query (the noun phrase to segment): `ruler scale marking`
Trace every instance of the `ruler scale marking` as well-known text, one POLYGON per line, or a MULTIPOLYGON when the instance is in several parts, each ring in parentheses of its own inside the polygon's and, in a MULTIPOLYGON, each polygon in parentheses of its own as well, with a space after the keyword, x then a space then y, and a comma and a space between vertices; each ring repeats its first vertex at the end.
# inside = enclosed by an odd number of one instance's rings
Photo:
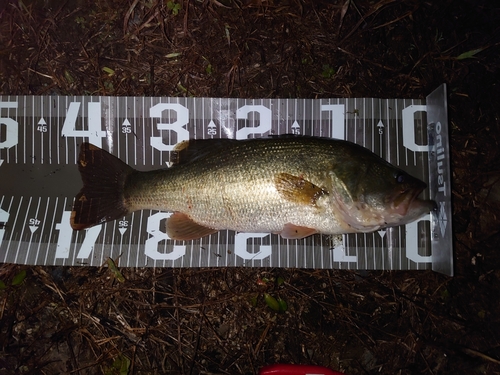
MULTIPOLYGON (((43 264, 43 265, 47 265, 49 264, 47 261, 49 256, 50 242, 52 240, 53 228, 55 228, 55 223, 57 211, 58 197, 56 197, 55 200, 51 224, 49 228, 51 229, 49 231, 48 242, 45 257, 43 264)), ((50 207, 49 205, 50 199, 49 197, 48 203, 48 207, 50 207)), ((56 246, 56 251, 57 249, 57 244, 56 246)))
MULTIPOLYGON (((24 231, 28 220, 29 210, 31 205, 32 199, 30 196, 25 213, 25 217, 23 221, 23 224, 21 228, 21 232, 19 238, 18 245, 15 258, 14 263, 18 263, 18 258, 21 254, 20 253, 21 244, 24 242, 21 240, 24 236, 24 231)), ((28 244, 28 248, 31 243, 31 237, 27 239, 28 244)), ((18 214, 21 207, 20 203, 18 212, 18 214)))
MULTIPOLYGON (((12 241, 13 237, 15 241, 15 233, 14 228, 16 227, 18 215, 22 204, 23 198, 21 195, 18 205, 16 214, 14 217, 14 222, 13 222, 9 240, 7 248, 5 252, 6 252, 7 255, 9 251, 12 243, 12 241)), ((10 209, 14 200, 14 197, 12 197, 11 202, 9 206, 9 208, 7 212, 11 212, 10 209)), ((17 260, 17 253, 12 257, 17 260)))
MULTIPOLYGON (((313 101, 287 99, 283 100, 265 99, 254 100, 232 99, 173 98, 164 100, 156 98, 60 97, 7 96, 2 100, 17 101, 17 107, 3 107, 3 115, 18 120, 20 141, 12 148, 2 147, 2 160, 11 167, 19 163, 19 168, 27 164, 43 176, 38 194, 4 197, 1 204, 4 210, 8 201, 9 224, 4 231, 1 248, 7 262, 31 262, 51 265, 50 253, 61 234, 53 235, 54 228, 65 209, 55 196, 51 196, 50 183, 59 183, 67 171, 77 175, 78 146, 84 141, 90 140, 89 133, 94 130, 97 123, 95 112, 90 112, 90 103, 102 103, 104 141, 112 141, 110 151, 128 163, 139 165, 142 146, 142 165, 153 169, 169 160, 170 152, 159 151, 150 146, 148 138, 161 136, 164 144, 178 140, 179 134, 157 130, 157 124, 163 122, 172 124, 179 115, 173 110, 164 111, 161 118, 151 120, 147 109, 159 103, 169 103, 189 108, 190 122, 182 126, 195 138, 211 138, 207 125, 215 118, 219 121, 216 137, 225 136, 235 137, 241 127, 256 128, 262 124, 258 111, 249 113, 246 120, 234 119, 237 110, 245 105, 269 108, 272 116, 271 133, 295 133, 294 122, 299 124, 298 132, 328 136, 333 133, 334 112, 321 110, 322 105, 343 105, 345 117, 345 137, 357 143, 370 147, 388 160, 423 174, 427 168, 425 155, 402 145, 403 133, 401 112, 405 107, 420 105, 419 100, 331 99, 313 101), (74 126, 76 134, 62 137, 63 122, 70 112, 71 103, 80 103, 74 126), (129 120, 136 136, 121 131, 124 120, 129 120), (27 228, 31 219, 44 221, 31 233, 27 228), (376 107, 383 108, 384 115, 376 115, 376 107), (47 211, 53 204, 55 209, 52 216, 47 211), (374 147, 378 136, 380 143, 378 151, 374 147), (379 123, 386 126, 378 129, 379 123), (46 255, 40 252, 46 248, 46 255)), ((192 267, 197 256, 200 265, 215 266, 230 265, 229 258, 248 266, 293 266, 313 268, 342 267, 343 263, 333 262, 333 252, 328 250, 329 243, 321 236, 299 241, 283 241, 278 237, 249 237, 246 251, 257 253, 261 247, 270 243, 273 248, 272 256, 261 260, 252 255, 246 260, 226 252, 234 246, 234 235, 223 231, 200 242, 187 244, 185 258, 155 263, 171 266, 192 267), (209 252, 201 250, 200 246, 206 246, 209 252), (221 260, 216 254, 225 256, 221 260)), ((374 269, 427 269, 431 263, 413 262, 404 255, 408 238, 403 227, 386 230, 384 237, 380 234, 343 236, 345 256, 356 256, 356 261, 347 263, 348 268, 366 267, 372 258, 374 269)), ((70 252, 73 257, 56 260, 58 264, 95 263, 109 255, 116 256, 115 248, 127 252, 126 261, 128 267, 152 262, 146 254, 138 255, 148 234, 143 235, 144 225, 154 213, 141 212, 140 219, 137 214, 127 218, 128 224, 126 235, 119 233, 117 223, 105 224, 94 246, 101 253, 98 258, 78 259, 78 252, 87 233, 79 233, 72 239, 70 252), (129 251, 136 251, 136 262, 129 251)), ((413 122, 416 129, 415 142, 421 145, 425 131, 421 113, 416 112, 413 122)), ((174 242, 164 242, 162 251, 171 251, 174 242)), ((72 186, 64 200, 77 191, 72 186)), ((248 138, 264 136, 251 131, 248 138)), ((431 241, 423 241, 425 247, 432 246, 431 241)), ((70 186, 79 185, 81 181, 72 181, 70 186)), ((423 232, 431 232, 428 224, 423 232)))
MULTIPOLYGON (((38 197, 38 201, 33 220, 33 224, 37 223, 38 219, 37 220, 41 201, 41 197, 38 197)), ((33 238, 34 236, 36 240, 35 233, 38 228, 39 224, 36 224, 37 227, 34 231, 30 226, 30 231, 32 232, 30 238, 30 243, 29 247, 31 247, 31 243, 33 242, 33 238)), ((37 248, 35 260, 38 256, 38 250, 40 246, 41 241, 41 237, 38 242, 38 246, 33 246, 37 248)), ((27 263, 29 254, 29 250, 28 252, 27 250, 25 258, 24 263, 27 263)), ((32 218, 29 219, 30 222, 27 224, 31 224, 32 218)))

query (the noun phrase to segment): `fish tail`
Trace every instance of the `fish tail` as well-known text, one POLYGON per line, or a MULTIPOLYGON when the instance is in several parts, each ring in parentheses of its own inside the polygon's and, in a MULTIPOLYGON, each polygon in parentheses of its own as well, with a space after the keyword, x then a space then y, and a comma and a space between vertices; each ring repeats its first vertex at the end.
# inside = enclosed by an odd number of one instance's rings
POLYGON ((124 190, 127 177, 135 170, 113 155, 89 143, 84 143, 81 145, 78 162, 78 166, 83 183, 83 187, 75 197, 70 222, 73 229, 80 230, 109 221, 115 220, 129 213, 124 197, 124 190))

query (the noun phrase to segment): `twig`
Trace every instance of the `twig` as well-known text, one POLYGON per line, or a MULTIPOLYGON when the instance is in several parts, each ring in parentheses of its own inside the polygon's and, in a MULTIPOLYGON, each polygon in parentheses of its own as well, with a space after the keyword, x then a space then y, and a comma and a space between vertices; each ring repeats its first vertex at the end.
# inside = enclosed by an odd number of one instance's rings
POLYGON ((270 328, 271 328, 273 322, 271 321, 269 321, 265 329, 261 335, 261 336, 257 345, 255 348, 253 354, 256 358, 261 348, 268 333, 270 328))
POLYGON ((123 26, 123 35, 126 35, 127 26, 128 26, 129 19, 134 9, 137 5, 139 1, 140 0, 134 0, 134 1, 128 10, 124 17, 123 26))
POLYGON ((462 351, 466 354, 471 356, 480 358, 487 361, 500 365, 500 360, 498 360, 476 350, 467 348, 462 348, 462 351))
POLYGON ((377 12, 382 8, 387 5, 394 2, 396 0, 382 0, 373 7, 366 15, 362 16, 360 20, 351 30, 341 41, 339 44, 341 44, 346 41, 349 37, 353 35, 358 28, 365 22, 368 17, 377 12))

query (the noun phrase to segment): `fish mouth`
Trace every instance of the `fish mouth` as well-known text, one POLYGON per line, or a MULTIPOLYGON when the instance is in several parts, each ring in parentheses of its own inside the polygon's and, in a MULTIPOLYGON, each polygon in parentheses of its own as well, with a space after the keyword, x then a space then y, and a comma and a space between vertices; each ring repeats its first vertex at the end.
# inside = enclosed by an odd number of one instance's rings
POLYGON ((436 212, 437 210, 437 204, 435 201, 431 200, 423 200, 418 198, 414 198, 411 203, 407 211, 406 217, 407 216, 411 216, 416 218, 421 216, 426 213, 432 212, 436 212))
POLYGON ((413 221, 432 211, 437 211, 437 205, 435 201, 420 199, 419 196, 426 186, 420 186, 405 190, 399 193, 395 199, 393 209, 402 219, 400 219, 399 224, 405 224, 413 221))
POLYGON ((425 188, 427 186, 423 183, 416 187, 408 188, 404 190, 398 192, 392 201, 393 203, 393 211, 403 217, 405 217, 408 213, 420 208, 424 202, 429 202, 424 200, 419 199, 418 197, 422 192, 425 188))

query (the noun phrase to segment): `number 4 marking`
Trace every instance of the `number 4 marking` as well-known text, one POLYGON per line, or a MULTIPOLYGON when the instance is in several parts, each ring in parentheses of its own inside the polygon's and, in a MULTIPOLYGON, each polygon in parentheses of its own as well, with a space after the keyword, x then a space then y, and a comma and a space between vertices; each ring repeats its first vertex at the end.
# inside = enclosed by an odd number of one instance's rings
POLYGON ((2 243, 5 232, 5 227, 4 227, 7 222, 9 218, 9 213, 1 209, 0 210, 0 225, 1 223, 0 230, 0 244, 2 243))
POLYGON ((65 121, 64 122, 61 134, 66 137, 88 137, 89 142, 99 147, 102 147, 102 138, 106 136, 106 132, 102 130, 101 121, 101 102, 88 102, 88 123, 87 130, 81 129, 83 130, 76 129, 76 123, 81 102, 71 102, 68 109, 65 121))

